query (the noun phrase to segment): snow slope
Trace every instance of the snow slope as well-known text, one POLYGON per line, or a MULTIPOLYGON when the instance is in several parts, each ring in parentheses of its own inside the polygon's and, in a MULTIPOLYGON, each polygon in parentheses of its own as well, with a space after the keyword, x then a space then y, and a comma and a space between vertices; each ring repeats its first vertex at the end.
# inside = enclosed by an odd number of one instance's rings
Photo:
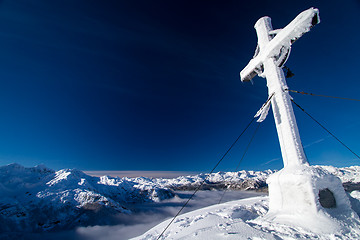
MULTIPOLYGON (((268 197, 255 197, 212 206, 184 214, 179 216, 167 230, 160 239, 230 239, 245 240, 252 239, 256 240, 265 239, 267 240, 272 239, 321 239, 325 240, 332 239, 360 239, 360 226, 358 221, 355 225, 352 218, 340 224, 340 229, 333 229, 329 228, 329 231, 320 233, 311 230, 317 226, 317 222, 308 222, 306 226, 299 227, 297 223, 303 219, 295 219, 289 216, 286 223, 281 223, 269 221, 264 217, 268 210, 268 197)), ((156 240, 171 220, 167 220, 153 228, 141 236, 132 239, 134 240, 156 240)), ((352 201, 360 204, 360 192, 356 191, 352 193, 352 201)))
MULTIPOLYGON (((359 217, 360 191, 352 191, 351 195, 345 193, 343 189, 343 198, 336 198, 335 207, 319 207, 317 212, 309 211, 311 206, 308 201, 302 202, 296 200, 297 192, 292 192, 293 199, 296 203, 293 208, 283 211, 279 215, 275 212, 269 211, 269 197, 254 198, 227 203, 202 209, 181 215, 175 219, 168 229, 163 232, 169 224, 171 219, 164 222, 155 227, 136 239, 158 239, 160 235, 162 239, 301 239, 305 238, 310 239, 360 239, 360 221, 359 217)), ((315 166, 312 171, 327 175, 327 172, 332 172, 336 175, 340 176, 343 182, 355 184, 359 182, 358 167, 351 167, 342 169, 338 169, 333 167, 325 167, 315 166)), ((297 188, 291 186, 291 184, 286 186, 286 191, 290 192, 297 188)), ((318 182, 315 187, 322 189, 322 182, 318 182)), ((325 186, 332 187, 335 183, 329 182, 325 186)), ((302 177, 298 182, 294 181, 294 184, 301 184, 302 177)), ((276 178, 279 172, 271 176, 276 178)), ((296 176, 287 176, 290 178, 296 176)), ((339 185, 341 189, 340 181, 339 185)))

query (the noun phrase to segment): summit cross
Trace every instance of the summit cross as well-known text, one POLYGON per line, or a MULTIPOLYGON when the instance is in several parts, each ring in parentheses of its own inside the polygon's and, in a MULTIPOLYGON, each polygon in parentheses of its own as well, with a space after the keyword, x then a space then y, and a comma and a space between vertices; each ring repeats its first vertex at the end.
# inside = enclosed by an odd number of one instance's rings
POLYGON ((274 116, 284 164, 284 168, 269 176, 266 181, 268 185, 269 197, 269 210, 263 219, 281 223, 290 216, 296 219, 299 226, 307 227, 303 223, 312 222, 321 223, 318 229, 311 230, 322 232, 334 229, 342 224, 343 219, 354 219, 354 223, 360 220, 353 210, 339 178, 317 167, 310 166, 304 153, 299 134, 284 73, 281 68, 289 56, 291 44, 311 29, 315 25, 319 23, 319 9, 311 8, 300 14, 283 29, 273 30, 270 17, 260 18, 255 25, 258 38, 258 47, 254 56, 240 74, 241 81, 250 81, 256 74, 267 79, 269 98, 255 116, 261 115, 258 121, 263 121, 266 117, 271 103, 274 116))
MULTIPOLYGON (((312 27, 320 22, 318 9, 312 8, 302 12, 292 21, 288 25, 282 29, 273 30, 270 17, 263 17, 258 20, 254 27, 256 31, 258 39, 258 45, 254 57, 240 73, 241 81, 250 81, 257 75, 266 78, 269 97, 268 105, 271 103, 276 125, 277 132, 280 144, 284 167, 295 167, 301 165, 308 165, 306 157, 304 153, 299 133, 290 98, 286 81, 282 67, 289 56, 291 45, 294 42, 304 34, 309 31, 312 27)), ((269 106, 262 106, 264 108, 268 110, 269 106)))

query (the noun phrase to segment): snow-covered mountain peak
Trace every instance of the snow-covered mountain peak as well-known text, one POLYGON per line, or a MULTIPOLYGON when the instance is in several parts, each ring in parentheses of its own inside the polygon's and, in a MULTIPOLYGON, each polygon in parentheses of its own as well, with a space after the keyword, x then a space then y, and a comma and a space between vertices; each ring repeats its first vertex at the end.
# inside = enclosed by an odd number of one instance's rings
POLYGON ((67 184, 70 182, 72 182, 74 184, 79 182, 79 178, 82 182, 86 179, 91 177, 87 175, 83 172, 77 169, 63 169, 55 172, 55 177, 47 183, 50 186, 66 181, 66 185, 67 184))
POLYGON ((352 166, 348 167, 338 168, 331 166, 317 166, 315 167, 320 167, 337 176, 344 182, 360 183, 360 166, 352 166))
MULTIPOLYGON (((64 229, 73 229, 80 226, 111 224, 118 214, 131 214, 131 211, 139 211, 134 206, 139 206, 146 202, 151 203, 173 198, 175 190, 183 190, 187 191, 195 189, 206 180, 202 190, 222 190, 226 188, 241 190, 266 190, 266 180, 273 170, 259 171, 220 172, 209 174, 201 174, 190 176, 182 176, 172 179, 139 177, 135 178, 102 176, 98 177, 90 176, 77 169, 64 169, 57 171, 52 170, 43 165, 28 168, 17 164, 11 164, 0 167, 0 214, 0 238, 2 232, 13 232, 20 231, 24 232, 48 231, 64 229)), ((351 191, 358 188, 360 180, 360 167, 337 168, 324 166, 317 166, 325 171, 329 171, 340 177, 343 182, 351 191)), ((235 216, 242 214, 234 211, 235 216)))
POLYGON ((0 232, 15 231, 48 231, 52 229, 65 229, 83 225, 108 223, 113 219, 116 214, 128 214, 132 212, 125 207, 130 204, 156 201, 173 197, 174 195, 171 190, 157 186, 152 182, 148 184, 140 184, 129 179, 127 180, 117 178, 105 177, 92 177, 77 169, 64 169, 57 171, 52 170, 42 165, 30 168, 24 167, 18 164, 10 164, 0 168, 0 213, 0 232))

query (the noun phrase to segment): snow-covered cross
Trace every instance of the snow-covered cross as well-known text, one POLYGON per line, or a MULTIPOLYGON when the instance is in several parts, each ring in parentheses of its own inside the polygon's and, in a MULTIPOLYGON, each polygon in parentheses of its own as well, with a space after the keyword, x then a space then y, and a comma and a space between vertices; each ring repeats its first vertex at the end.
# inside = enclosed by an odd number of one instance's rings
POLYGON ((318 9, 310 8, 300 14, 283 29, 273 30, 270 17, 262 17, 256 22, 255 27, 258 38, 258 45, 253 59, 251 59, 247 66, 240 72, 241 81, 249 81, 257 75, 266 78, 267 82, 269 96, 269 100, 260 110, 257 115, 261 115, 258 121, 262 121, 265 118, 271 103, 274 116, 282 154, 284 165, 286 167, 308 164, 304 153, 291 103, 290 97, 286 89, 288 89, 282 67, 289 56, 291 44, 307 32, 320 21, 318 13, 318 9))
POLYGON ((273 221, 283 222, 290 217, 297 220, 298 225, 313 223, 317 223, 318 231, 326 231, 336 228, 343 219, 356 218, 360 223, 360 220, 351 208, 349 200, 339 179, 331 174, 318 168, 309 165, 305 156, 301 142, 284 74, 282 67, 289 55, 291 44, 319 22, 319 9, 311 8, 300 14, 283 29, 273 30, 271 24, 271 19, 267 17, 260 18, 255 25, 258 38, 258 47, 254 57, 240 73, 241 81, 250 81, 256 74, 267 79, 269 98, 256 115, 260 117, 258 121, 264 120, 271 104, 274 116, 284 164, 284 168, 268 177, 267 182, 269 189, 269 210, 264 218, 273 221))

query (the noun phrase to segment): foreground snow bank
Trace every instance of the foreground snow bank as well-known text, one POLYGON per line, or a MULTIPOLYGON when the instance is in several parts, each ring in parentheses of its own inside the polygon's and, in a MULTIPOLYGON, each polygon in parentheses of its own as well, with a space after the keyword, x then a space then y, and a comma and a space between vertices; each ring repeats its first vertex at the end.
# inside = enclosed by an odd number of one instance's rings
MULTIPOLYGON (((344 192, 341 180, 347 182, 351 180, 353 184, 359 183, 358 166, 345 169, 339 169, 331 167, 309 166, 304 166, 300 168, 286 168, 267 177, 270 189, 270 210, 268 197, 248 199, 210 207, 181 215, 174 222, 162 235, 162 239, 284 239, 300 239, 304 238, 317 239, 360 239, 360 228, 358 191, 352 191, 351 195, 344 192), (328 173, 332 172, 342 178, 342 180, 328 173)), ((169 220, 160 224, 143 235, 134 239, 158 239, 161 234, 169 223, 169 220)))
MULTIPOLYGON (((177 218, 164 234, 161 239, 242 239, 322 239, 360 239, 360 230, 359 225, 347 224, 345 221, 336 232, 320 233, 314 233, 311 229, 317 226, 317 222, 308 222, 306 227, 298 227, 297 221, 302 220, 290 217, 282 219, 287 223, 278 223, 266 220, 264 217, 268 211, 268 197, 256 197, 247 199, 229 202, 220 205, 216 205, 191 212, 181 215, 177 218)), ((141 236, 132 239, 134 240, 144 240, 157 239, 168 224, 170 220, 166 220, 141 236)), ((352 199, 360 204, 360 192, 351 195, 359 196, 359 199, 352 199)))

